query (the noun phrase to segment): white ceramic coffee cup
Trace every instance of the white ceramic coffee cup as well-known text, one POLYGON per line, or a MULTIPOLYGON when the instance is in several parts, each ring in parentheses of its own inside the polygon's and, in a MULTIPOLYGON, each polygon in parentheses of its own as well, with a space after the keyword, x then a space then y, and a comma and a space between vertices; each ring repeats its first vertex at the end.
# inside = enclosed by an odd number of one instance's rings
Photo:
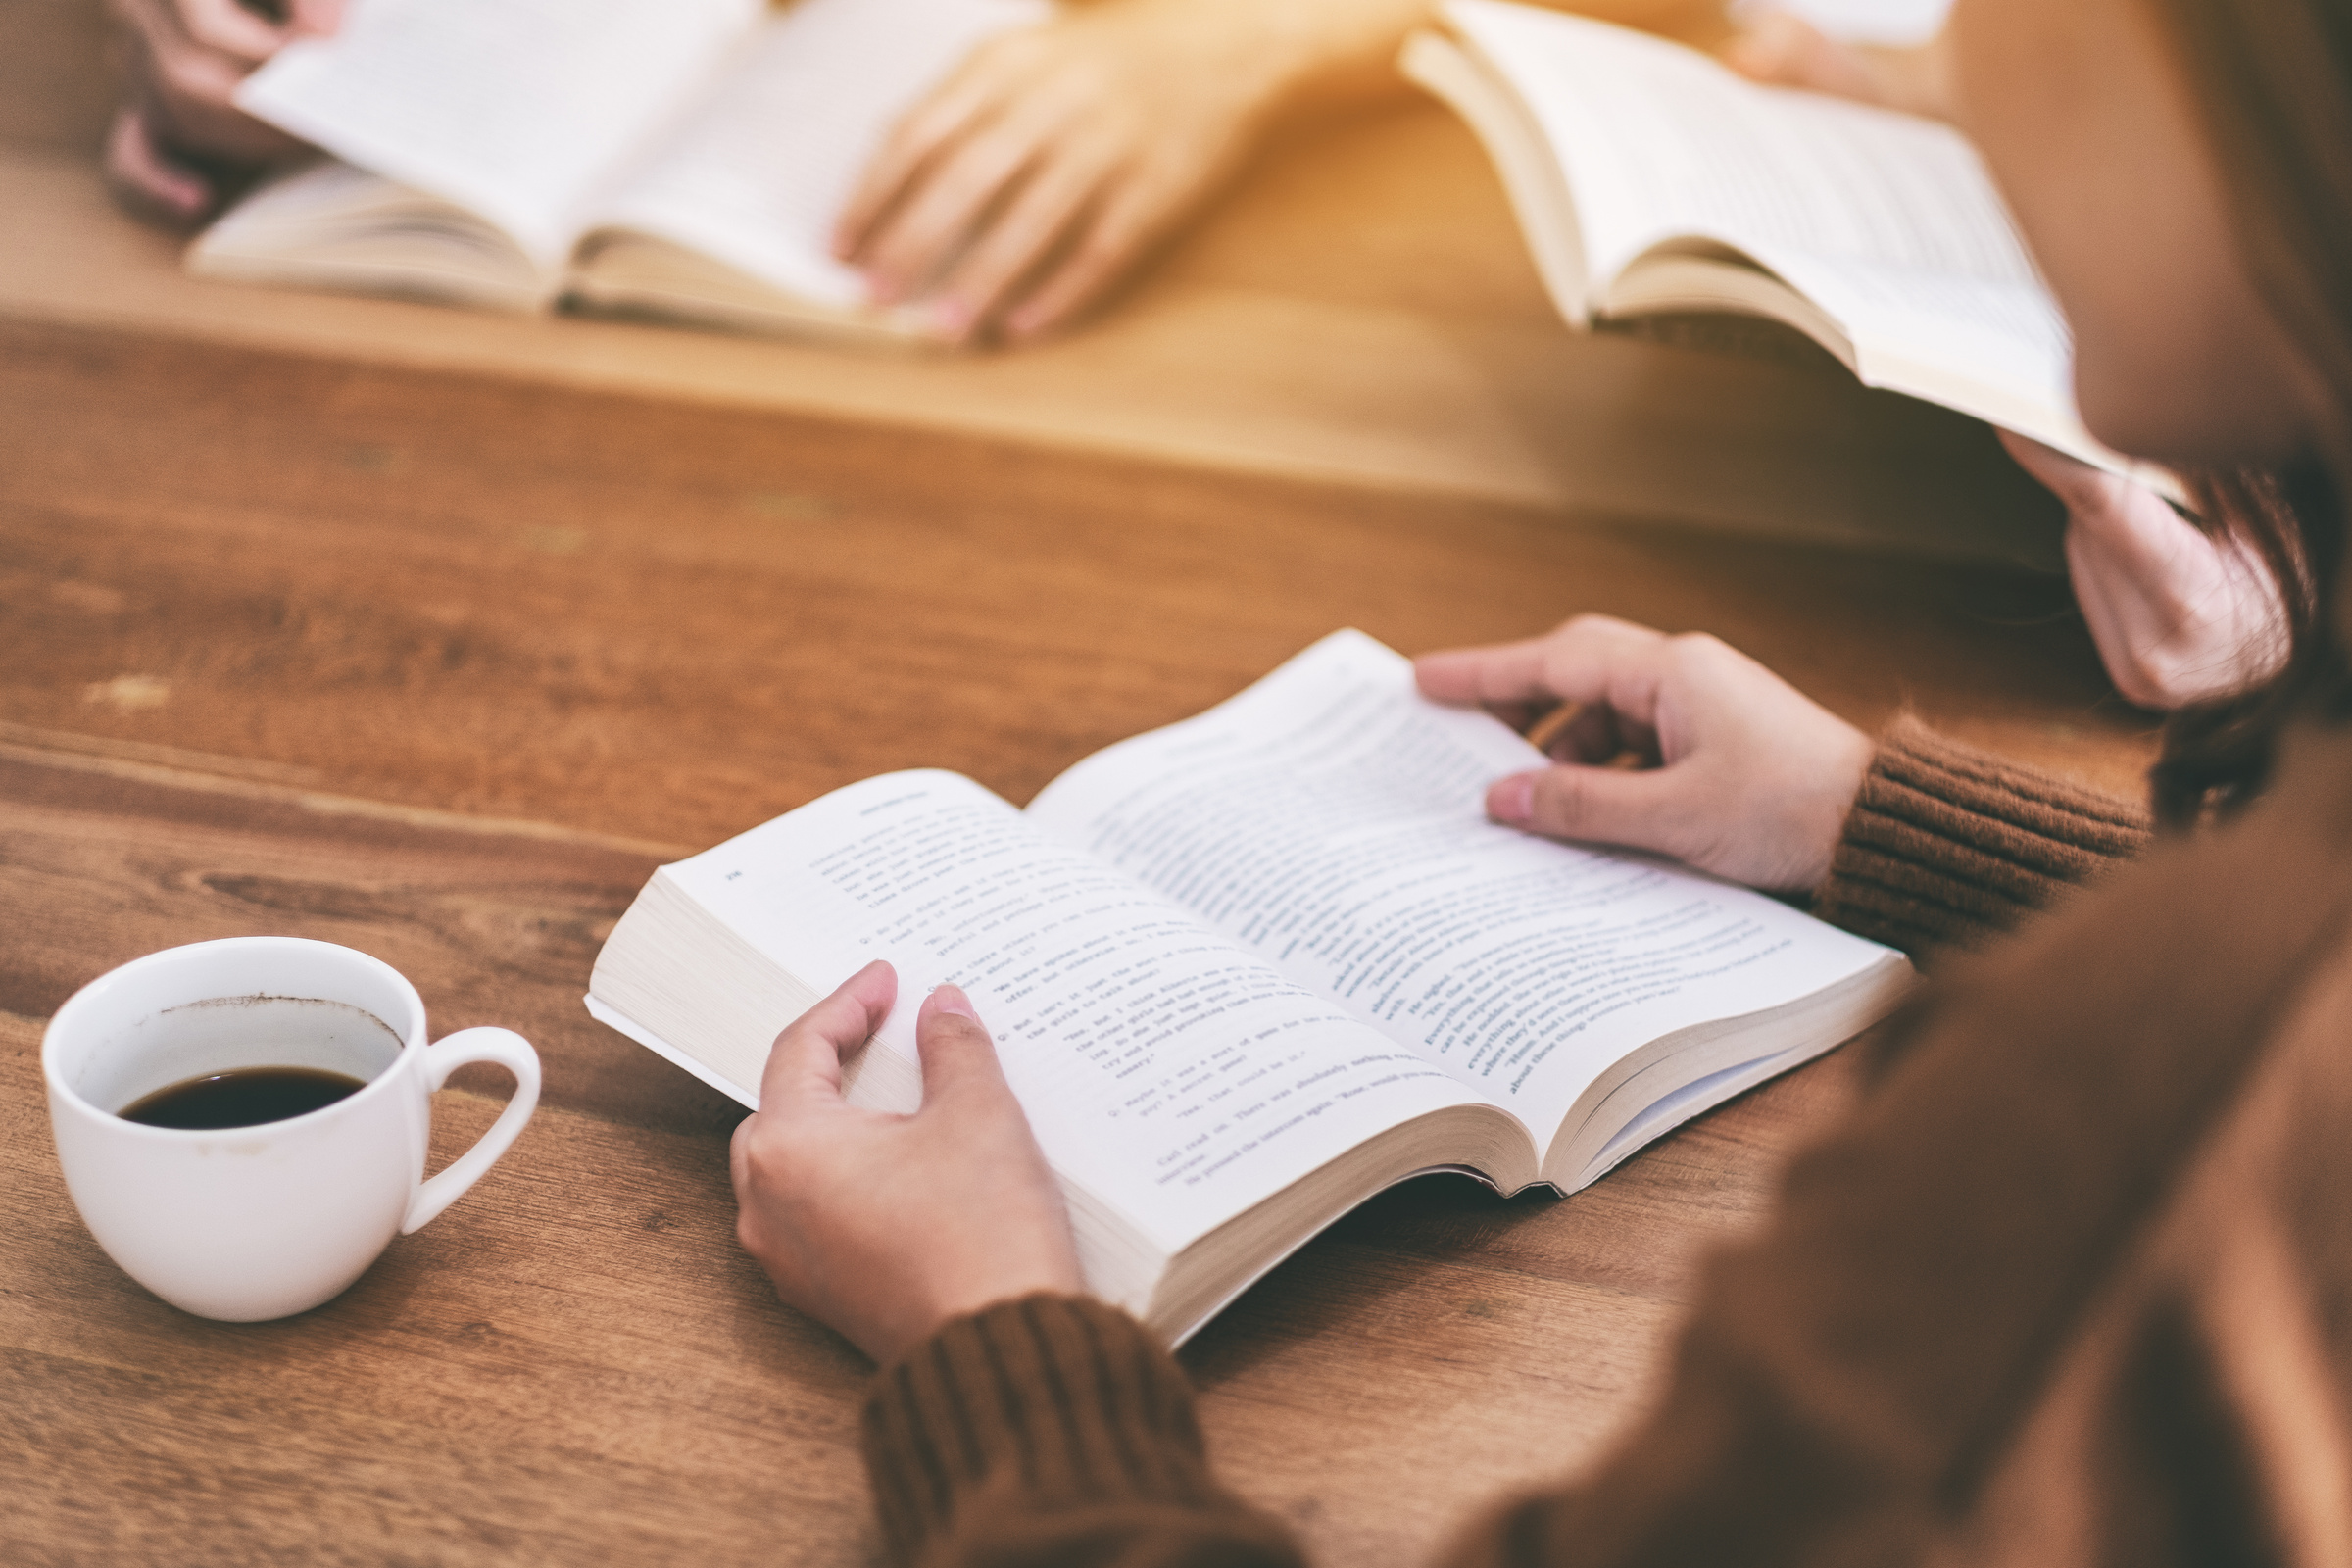
POLYGON ((395 1237, 426 1225, 490 1168, 530 1119, 541 1087, 538 1057, 523 1038, 503 1028, 468 1028, 428 1046, 421 998, 400 973, 365 953, 304 938, 253 937, 200 943, 152 954, 105 974, 72 997, 48 1023, 41 1053, 55 1141, 70 1192, 92 1236, 126 1273, 174 1306, 211 1319, 258 1322, 318 1306, 351 1285, 395 1237), (125 1121, 118 1113, 154 1091, 208 1074, 270 1065, 323 1069, 363 1080, 365 1087, 326 1106, 289 1119, 216 1131, 173 1130, 125 1121), (513 1072, 517 1086, 497 1121, 469 1151, 426 1182, 430 1097, 460 1065, 493 1062, 513 1072))

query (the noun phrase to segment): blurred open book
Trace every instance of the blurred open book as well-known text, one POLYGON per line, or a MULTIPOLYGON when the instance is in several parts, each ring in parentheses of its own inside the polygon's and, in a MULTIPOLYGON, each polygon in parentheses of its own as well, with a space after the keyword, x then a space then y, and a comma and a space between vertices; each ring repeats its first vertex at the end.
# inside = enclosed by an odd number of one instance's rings
POLYGON ((1402 69, 1465 118, 1495 163, 1548 293, 1571 325, 1713 317, 1777 322, 1826 349, 1867 384, 1940 404, 2169 491, 2172 479, 2104 449, 2082 425, 2072 394, 2072 338, 1986 172, 1969 142, 1942 123, 1812 94, 1751 84, 1701 53, 1652 36, 1502 0, 1448 0, 1439 25, 1408 42, 1402 69))
POLYGON ((755 0, 357 0, 337 37, 294 43, 243 84, 238 104, 328 154, 255 190, 194 242, 186 266, 201 275, 296 286, 410 295, 514 312, 567 305, 752 329, 909 338, 927 335, 919 315, 870 306, 861 277, 831 255, 832 225, 873 153, 899 118, 984 37, 1046 16, 1046 0, 808 0, 776 15, 755 0))

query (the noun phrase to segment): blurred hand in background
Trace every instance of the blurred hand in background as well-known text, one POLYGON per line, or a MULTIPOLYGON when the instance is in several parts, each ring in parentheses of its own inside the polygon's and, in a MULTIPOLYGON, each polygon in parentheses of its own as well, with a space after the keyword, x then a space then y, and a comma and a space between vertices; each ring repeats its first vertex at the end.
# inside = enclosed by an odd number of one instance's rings
MULTIPOLYGON (((1092 304, 1226 184, 1269 127, 1287 113, 1404 92, 1396 60, 1408 34, 1432 17, 1436 0, 1098 0, 984 45, 896 127, 842 216, 836 253, 864 271, 879 303, 927 302, 937 325, 951 337, 1024 340, 1054 329, 1092 304)), ((1564 8, 1710 44, 1725 28, 1720 0, 1582 0, 1564 8)))
POLYGON ((301 143, 236 110, 231 95, 249 74, 296 37, 331 34, 341 22, 342 0, 288 0, 282 16, 274 19, 236 0, 110 0, 127 89, 107 136, 105 171, 119 197, 137 211, 177 226, 193 225, 211 215, 229 186, 255 171, 303 151, 301 143))
POLYGON ((1766 84, 1800 88, 1937 119, 1951 119, 1954 105, 1947 60, 1941 37, 1918 46, 1896 47, 1850 42, 1831 37, 1805 19, 1787 11, 1766 9, 1747 17, 1740 31, 1721 52, 1727 64, 1749 78, 1766 84))
POLYGON ((1429 9, 1426 0, 1103 0, 984 43, 896 127, 841 217, 837 253, 866 273, 875 299, 889 304, 922 297, 949 336, 1035 337, 1078 313, 1224 184, 1276 116, 1304 102, 1376 90, 1393 76, 1396 48, 1429 9))
POLYGON ((2278 673, 2288 656, 2290 641, 2283 596, 2270 568, 2245 546, 2196 527, 2154 491, 2006 431, 2001 441, 2017 461, 2065 503, 2070 516, 2064 547, 2076 597, 2110 677, 2121 694, 2139 707, 2167 710, 2251 689, 2278 673))

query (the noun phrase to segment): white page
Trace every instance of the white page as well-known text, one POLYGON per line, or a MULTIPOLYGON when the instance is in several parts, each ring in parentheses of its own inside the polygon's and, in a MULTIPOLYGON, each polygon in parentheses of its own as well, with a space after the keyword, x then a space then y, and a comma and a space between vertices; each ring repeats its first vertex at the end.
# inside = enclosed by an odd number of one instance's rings
POLYGON ((357 166, 475 211, 507 230, 545 269, 561 265, 577 236, 579 205, 667 125, 762 12, 761 0, 354 0, 336 36, 294 42, 245 81, 235 96, 239 107, 357 166))
POLYGON ((834 222, 871 158, 901 117, 986 37, 1051 16, 1049 0, 804 0, 768 24, 758 41, 662 151, 595 210, 593 223, 649 233, 717 260, 800 298, 841 309, 864 302, 864 280, 830 252, 834 222))
MULTIPOLYGON (((2139 468, 2094 441, 2074 410, 2072 333, 2048 292, 2036 283, 1988 279, 1759 244, 1753 256, 1839 321, 1855 350, 1855 369, 1866 384, 1908 392, 2043 441, 2086 461, 2126 471, 2139 468)), ((2163 488, 2162 478, 2149 472, 2142 478, 2163 488)))
POLYGON ((851 786, 669 869, 681 888, 790 972, 827 991, 877 956, 898 967, 902 1000, 875 1044, 914 1059, 913 1019, 925 992, 942 981, 963 985, 998 1043, 1009 1079, 1052 1164, 1117 1208, 1168 1254, 1391 1124, 1474 1098, 1383 1036, 1235 950, 1190 915, 1099 863, 1047 840, 1011 807, 965 778, 930 771, 890 774, 851 786))
POLYGON ((1810 94, 1754 85, 1691 50, 1621 28, 1499 0, 1450 0, 1445 16, 1516 89, 1543 128, 1574 190, 1594 297, 1630 261, 1661 240, 1709 236, 1735 248, 1776 247, 2039 287, 2035 271, 1981 161, 1966 141, 1946 125, 1810 94))
POLYGON ((1486 784, 1545 759, 1493 716, 1432 705, 1413 690, 1410 662, 1357 632, 1329 637, 1238 697, 1199 717, 1124 742, 1079 763, 1043 791, 1028 810, 1039 828, 1152 886, 1289 975, 1415 1049, 1547 1138, 1600 1072, 1642 1044, 1686 1025, 1776 1007, 1874 966, 1888 953, 1759 895, 1639 856, 1571 847, 1491 823, 1482 810, 1486 784))

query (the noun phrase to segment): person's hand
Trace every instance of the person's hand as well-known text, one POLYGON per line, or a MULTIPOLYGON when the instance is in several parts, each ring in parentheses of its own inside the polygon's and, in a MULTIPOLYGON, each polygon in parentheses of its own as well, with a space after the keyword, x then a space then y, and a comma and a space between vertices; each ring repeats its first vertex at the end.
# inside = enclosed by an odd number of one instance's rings
POLYGON ((876 960, 784 1031, 773 1048, 762 1078, 760 1108, 734 1133, 731 1164, 742 1245, 764 1267, 782 1299, 841 1331, 878 1362, 890 1362, 955 1316, 1038 1291, 1075 1293, 1083 1289, 1063 1199, 1004 1078, 990 1037, 960 990, 945 985, 927 997, 916 1019, 925 1100, 913 1116, 891 1115, 853 1107, 843 1097, 841 1063, 888 1017, 898 983, 891 965, 876 960))
POLYGON ((2138 706, 2165 710, 2248 689, 2277 673, 2289 652, 2285 613, 2278 584, 2262 562, 2239 544, 2207 536, 2151 490, 2005 431, 2002 443, 2023 466, 2062 500, 2070 513, 2065 545, 2074 590, 2108 673, 2121 694, 2138 706))
POLYGON ((1490 706, 1508 719, 1524 720, 1549 704, 1576 704, 1576 712, 1550 748, 1554 765, 1506 777, 1489 788, 1486 809, 1498 821, 1555 838, 1621 845, 1657 852, 1733 880, 1775 891, 1807 891, 1822 882, 1875 750, 1871 740, 1750 659, 1708 635, 1669 635, 1609 617, 1587 614, 1542 638, 1505 646, 1431 654, 1415 662, 1421 692, 1442 703, 1490 706))
POLYGON ((1803 19, 1785 11, 1767 10, 1746 22, 1721 54, 1726 63, 1745 76, 1764 84, 1799 88, 1933 118, 1950 120, 1955 108, 1947 56, 1940 40, 1917 47, 1886 47, 1845 42, 1831 38, 1803 19))
POLYGON ((296 37, 328 35, 341 24, 342 0, 290 0, 279 23, 235 0, 108 0, 123 59, 127 90, 107 136, 104 168, 118 195, 140 211, 174 224, 192 224, 209 215, 221 196, 224 179, 296 154, 303 144, 236 110, 230 96, 251 72, 296 37))
POLYGON ((1259 0, 1102 0, 986 42, 902 121, 872 161, 836 225, 836 254, 864 272, 876 303, 923 302, 936 330, 956 341, 988 333, 1020 340, 1045 332, 1082 310, 1224 182, 1279 110, 1376 74, 1394 81, 1394 54, 1430 0, 1298 0, 1270 7, 1259 0))

